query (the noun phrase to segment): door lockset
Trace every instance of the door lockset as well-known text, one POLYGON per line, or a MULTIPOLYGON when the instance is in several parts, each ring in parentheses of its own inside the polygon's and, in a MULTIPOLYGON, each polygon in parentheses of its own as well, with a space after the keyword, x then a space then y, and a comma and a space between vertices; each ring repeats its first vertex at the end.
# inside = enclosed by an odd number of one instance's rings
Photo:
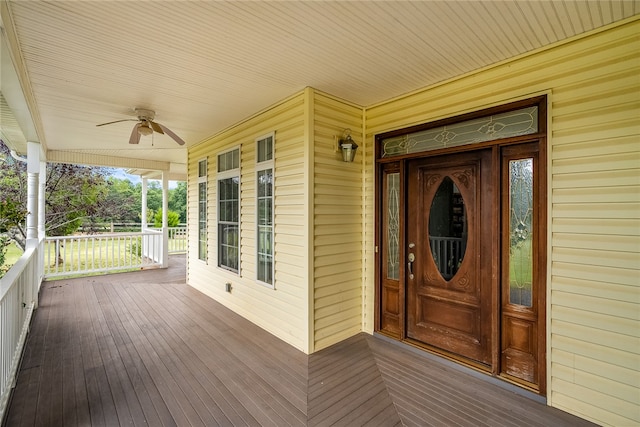
POLYGON ((415 261, 415 257, 414 253, 409 253, 408 256, 408 267, 409 279, 413 279, 414 278, 413 269, 413 262, 415 261))

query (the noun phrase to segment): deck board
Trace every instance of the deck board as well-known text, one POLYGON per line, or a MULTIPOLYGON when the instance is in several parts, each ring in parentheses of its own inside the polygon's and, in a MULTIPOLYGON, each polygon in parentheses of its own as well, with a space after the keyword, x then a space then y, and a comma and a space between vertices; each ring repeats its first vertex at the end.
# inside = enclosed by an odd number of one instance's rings
POLYGON ((4 425, 9 426, 311 426, 586 426, 592 424, 455 369, 396 343, 363 333, 308 356, 271 335, 185 284, 184 257, 172 257, 169 269, 45 282, 27 341, 23 361, 4 425))

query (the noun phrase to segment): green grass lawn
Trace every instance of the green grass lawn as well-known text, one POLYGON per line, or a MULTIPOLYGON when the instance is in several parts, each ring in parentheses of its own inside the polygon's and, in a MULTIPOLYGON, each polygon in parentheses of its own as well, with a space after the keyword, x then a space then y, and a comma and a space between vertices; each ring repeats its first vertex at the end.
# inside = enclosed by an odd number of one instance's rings
MULTIPOLYGON (((65 240, 56 252, 55 243, 47 242, 44 247, 44 266, 45 274, 57 274, 69 272, 69 275, 57 276, 60 278, 105 274, 104 272, 98 272, 94 270, 107 269, 122 271, 132 271, 140 269, 141 264, 147 264, 141 255, 141 237, 115 239, 103 238, 95 234, 95 239, 65 240), (60 258, 56 261, 58 253, 60 258)), ((4 266, 0 266, 5 272, 18 261, 23 251, 13 243, 8 246, 4 266)), ((182 236, 169 239, 169 252, 185 248, 186 237, 182 236)))
MULTIPOLYGON (((111 269, 121 271, 129 271, 139 269, 141 265, 150 263, 141 256, 141 237, 116 239, 106 238, 101 238, 97 234, 95 239, 84 240, 65 240, 56 253, 55 243, 46 242, 44 260, 46 274, 58 274, 68 272, 77 275, 90 275, 92 271, 100 269, 111 269), (59 258, 56 262, 57 254, 59 254, 59 258)), ((182 247, 178 239, 169 239, 169 251, 182 247)))
POLYGON ((7 271, 11 266, 15 264, 23 253, 23 251, 13 242, 7 247, 7 251, 5 257, 5 262, 3 266, 0 266, 2 269, 7 271))

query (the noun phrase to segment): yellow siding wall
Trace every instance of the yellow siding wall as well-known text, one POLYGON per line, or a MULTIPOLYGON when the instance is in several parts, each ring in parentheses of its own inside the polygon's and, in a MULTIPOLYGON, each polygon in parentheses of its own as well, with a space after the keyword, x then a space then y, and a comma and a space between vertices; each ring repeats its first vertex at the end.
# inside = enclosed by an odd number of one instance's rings
POLYGON ((188 262, 188 283, 275 335, 303 351, 308 351, 308 276, 304 267, 307 263, 307 247, 305 243, 308 227, 304 186, 307 176, 304 109, 305 93, 301 93, 196 146, 189 149, 188 170, 188 197, 189 233, 188 262), (217 155, 221 152, 241 145, 241 276, 217 267, 217 240, 216 183, 217 155), (256 283, 255 148, 255 139, 275 130, 275 186, 274 190, 275 216, 275 290, 256 283), (198 230, 197 181, 198 161, 206 157, 208 162, 208 263, 198 260, 198 230), (225 282, 232 283, 232 293, 225 292, 225 282))
MULTIPOLYGON (((375 134, 544 93, 549 94, 551 123, 549 143, 550 183, 550 282, 548 286, 549 328, 547 332, 550 349, 548 399, 551 405, 601 424, 622 426, 640 424, 640 39, 640 21, 632 20, 621 25, 563 44, 367 109, 365 115, 368 146, 365 184, 366 254, 365 298, 373 302, 374 234, 373 138, 375 134)), ((373 303, 366 304, 366 330, 373 331, 373 303)))
POLYGON ((314 352, 358 333, 362 330, 363 239, 362 235, 363 189, 362 181, 363 165, 363 155, 359 151, 353 163, 343 162, 334 137, 341 136, 345 129, 351 129, 351 136, 361 146, 363 111, 361 107, 354 106, 315 91, 312 117, 315 142, 313 157, 313 252, 314 256, 313 275, 314 284, 313 295, 313 316, 314 352))

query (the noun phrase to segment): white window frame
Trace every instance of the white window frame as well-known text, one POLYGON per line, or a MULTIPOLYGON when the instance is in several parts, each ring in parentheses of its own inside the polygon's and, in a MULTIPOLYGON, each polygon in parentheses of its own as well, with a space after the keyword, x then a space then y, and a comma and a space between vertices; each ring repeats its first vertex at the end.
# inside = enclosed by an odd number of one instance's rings
POLYGON ((199 160, 197 164, 197 200, 198 236, 197 240, 198 244, 198 260, 208 263, 208 223, 207 219, 208 203, 208 158, 204 158, 199 160), (204 240, 204 258, 201 250, 202 246, 201 226, 203 223, 202 213, 201 209, 203 202, 204 202, 204 229, 205 233, 204 240), (201 184, 204 184, 204 201, 201 198, 201 184), (204 162, 204 175, 200 175, 201 166, 204 162))
POLYGON ((216 228, 217 240, 216 246, 217 250, 217 267, 224 270, 241 276, 241 245, 240 241, 241 227, 241 169, 241 146, 236 146, 234 147, 216 154, 216 168, 219 168, 220 158, 223 155, 236 150, 238 151, 238 166, 239 167, 221 172, 218 170, 216 178, 216 191, 217 197, 216 201, 217 217, 217 224, 216 228), (224 265, 221 265, 221 251, 220 228, 221 224, 220 219, 220 196, 219 192, 220 186, 220 181, 231 178, 238 178, 238 207, 237 216, 238 220, 237 225, 238 231, 237 254, 237 271, 224 265))
POLYGON ((269 288, 275 289, 275 252, 274 248, 275 244, 274 237, 274 192, 275 170, 274 166, 275 148, 275 132, 271 132, 255 139, 256 160, 255 169, 255 175, 256 189, 255 193, 256 219, 256 230, 255 261, 256 259, 255 278, 256 282, 269 288), (270 238, 271 244, 271 253, 267 255, 271 256, 271 283, 259 279, 259 260, 261 255, 259 251, 260 233, 260 224, 259 197, 258 186, 259 188, 258 176, 259 172, 271 169, 271 175, 272 179, 271 186, 271 194, 270 198, 271 202, 271 234, 270 238), (263 161, 259 161, 259 143, 267 138, 271 138, 271 158, 263 161))

